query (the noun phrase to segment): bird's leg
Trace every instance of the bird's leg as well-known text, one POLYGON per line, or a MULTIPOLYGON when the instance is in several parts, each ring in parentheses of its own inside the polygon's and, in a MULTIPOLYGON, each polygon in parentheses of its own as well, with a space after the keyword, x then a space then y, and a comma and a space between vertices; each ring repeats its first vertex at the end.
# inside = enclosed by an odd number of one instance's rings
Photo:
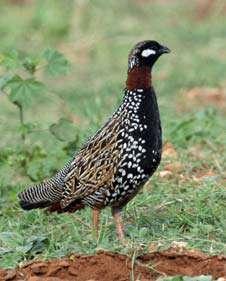
POLYGON ((116 229, 117 235, 120 241, 124 242, 125 240, 124 231, 124 227, 122 218, 121 213, 122 209, 118 207, 112 207, 112 213, 116 227, 116 229))
POLYGON ((98 237, 99 226, 100 220, 100 213, 101 213, 100 209, 92 209, 92 222, 93 232, 96 238, 98 237))

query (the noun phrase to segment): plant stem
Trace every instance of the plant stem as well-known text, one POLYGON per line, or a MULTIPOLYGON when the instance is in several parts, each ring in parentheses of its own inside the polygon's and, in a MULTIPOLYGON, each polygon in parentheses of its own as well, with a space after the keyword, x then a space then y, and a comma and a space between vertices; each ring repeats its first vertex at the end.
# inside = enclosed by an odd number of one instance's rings
MULTIPOLYGON (((19 111, 20 123, 23 128, 24 125, 24 117, 23 106, 21 104, 17 104, 17 105, 19 109, 19 111)), ((24 143, 25 141, 25 135, 22 129, 21 137, 23 141, 24 143)))

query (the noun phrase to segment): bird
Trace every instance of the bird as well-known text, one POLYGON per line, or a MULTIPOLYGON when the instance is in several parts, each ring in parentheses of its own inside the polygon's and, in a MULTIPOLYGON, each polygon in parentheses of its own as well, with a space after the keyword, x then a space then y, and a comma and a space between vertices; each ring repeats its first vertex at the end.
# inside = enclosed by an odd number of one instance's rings
POLYGON ((23 210, 28 210, 39 208, 44 208, 51 212, 56 212, 60 213, 77 211, 86 207, 91 207, 92 211, 92 223, 94 231, 98 234, 101 210, 107 206, 111 208, 113 218, 115 223, 117 236, 119 240, 124 241, 125 235, 122 213, 123 208, 135 196, 156 170, 160 163, 162 151, 162 132, 160 116, 156 94, 152 82, 152 69, 154 64, 162 54, 170 53, 170 49, 153 40, 146 40, 137 43, 130 52, 128 58, 128 67, 126 84, 124 90, 124 96, 121 103, 104 125, 91 137, 84 144, 79 151, 75 153, 62 169, 49 179, 35 185, 27 187, 23 192, 19 193, 19 203, 23 210))

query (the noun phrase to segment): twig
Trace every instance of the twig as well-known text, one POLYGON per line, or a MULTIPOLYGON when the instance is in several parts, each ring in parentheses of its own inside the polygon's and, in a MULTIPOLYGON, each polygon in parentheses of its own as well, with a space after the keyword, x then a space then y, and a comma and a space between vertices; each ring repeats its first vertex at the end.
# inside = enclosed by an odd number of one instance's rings
POLYGON ((135 281, 134 270, 135 263, 136 259, 136 249, 133 253, 131 263, 131 275, 130 279, 131 281, 135 281))
MULTIPOLYGON (((16 104, 17 108, 18 106, 19 111, 19 115, 20 123, 22 126, 23 127, 24 125, 24 117, 23 108, 21 104, 17 103, 16 104)), ((24 143, 25 141, 25 135, 23 131, 23 129, 22 130, 21 137, 23 141, 24 143)))

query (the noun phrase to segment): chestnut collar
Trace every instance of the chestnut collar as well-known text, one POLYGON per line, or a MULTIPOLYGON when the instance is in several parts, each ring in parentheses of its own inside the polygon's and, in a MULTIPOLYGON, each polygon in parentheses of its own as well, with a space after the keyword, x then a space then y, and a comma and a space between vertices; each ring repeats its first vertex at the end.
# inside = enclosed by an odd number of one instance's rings
POLYGON ((126 82, 126 86, 128 90, 132 90, 141 88, 142 89, 146 89, 151 87, 151 68, 149 67, 143 66, 141 67, 135 67, 131 70, 128 73, 127 81, 126 82))

